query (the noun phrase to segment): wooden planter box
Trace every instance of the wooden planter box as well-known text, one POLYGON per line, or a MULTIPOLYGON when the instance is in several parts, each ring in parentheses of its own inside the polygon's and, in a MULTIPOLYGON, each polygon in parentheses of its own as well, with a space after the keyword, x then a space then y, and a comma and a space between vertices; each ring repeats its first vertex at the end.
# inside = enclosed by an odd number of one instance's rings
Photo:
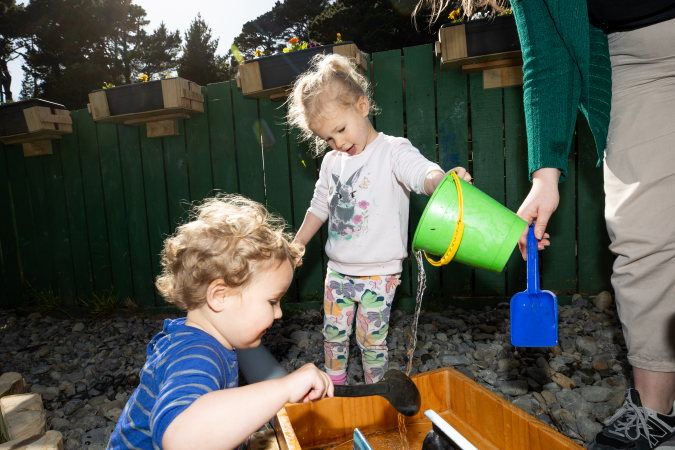
POLYGON ((173 135, 178 135, 178 119, 188 119, 190 115, 204 112, 203 102, 204 98, 201 92, 201 87, 195 83, 181 78, 171 78, 127 85, 94 91, 89 94, 89 101, 88 108, 96 122, 121 124, 137 126, 143 124, 147 124, 148 137, 157 137, 173 135))
POLYGON ((61 139, 61 135, 72 133, 72 120, 68 112, 63 105, 58 104, 38 99, 31 99, 0 106, 0 141, 8 145, 19 144, 23 145, 24 156, 33 156, 47 154, 52 154, 51 139, 61 139))
MULTIPOLYGON (((581 450, 582 447, 520 409, 451 368, 443 368, 412 377, 420 392, 422 399, 422 406, 419 414, 413 417, 405 417, 407 437, 411 450, 421 449, 425 437, 432 427, 431 421, 424 416, 425 411, 431 409, 437 413, 477 448, 481 450, 581 450)), ((280 450, 295 450, 325 447, 335 450, 351 450, 354 429, 359 428, 374 450, 401 448, 398 429, 398 414, 385 399, 376 396, 361 398, 334 398, 306 404, 288 404, 275 416, 275 429, 280 450)))
POLYGON ((461 69, 463 74, 484 72, 484 89, 522 85, 522 54, 516 24, 513 15, 505 15, 500 17, 474 20, 467 22, 447 24, 442 26, 439 31, 439 41, 436 48, 437 56, 441 61, 441 71, 447 71, 461 69))
POLYGON ((250 98, 280 100, 284 99, 287 92, 298 75, 306 71, 309 67, 310 61, 316 54, 329 53, 339 54, 354 59, 361 70, 366 71, 368 66, 366 60, 353 42, 345 42, 343 43, 320 46, 292 52, 279 54, 247 61, 239 65, 239 76, 236 81, 242 89, 243 95, 250 98))

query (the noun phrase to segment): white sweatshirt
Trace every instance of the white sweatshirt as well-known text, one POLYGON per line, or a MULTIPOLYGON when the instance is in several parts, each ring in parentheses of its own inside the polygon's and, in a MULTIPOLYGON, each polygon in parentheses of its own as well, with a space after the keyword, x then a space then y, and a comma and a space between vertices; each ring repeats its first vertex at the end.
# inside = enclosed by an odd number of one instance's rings
POLYGON ((329 259, 328 268, 345 275, 362 276, 388 275, 401 273, 403 259, 407 257, 409 203, 410 191, 428 195, 424 190, 424 180, 429 173, 436 170, 441 171, 440 166, 427 160, 407 139, 388 136, 380 132, 378 137, 359 154, 352 156, 334 150, 324 157, 309 211, 324 222, 328 219, 329 237, 325 248, 329 259))

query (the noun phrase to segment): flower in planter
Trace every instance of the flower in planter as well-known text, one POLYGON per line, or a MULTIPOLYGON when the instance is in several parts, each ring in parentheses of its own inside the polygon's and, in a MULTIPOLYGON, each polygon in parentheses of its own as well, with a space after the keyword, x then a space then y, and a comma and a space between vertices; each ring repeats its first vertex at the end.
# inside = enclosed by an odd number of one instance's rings
POLYGON ((143 82, 147 82, 149 77, 148 76, 148 75, 143 74, 139 76, 139 80, 141 80, 143 82))
POLYGON ((338 44, 336 43, 341 43, 343 42, 341 38, 341 33, 337 33, 337 40, 333 43, 338 44))
POLYGON ((450 13, 449 18, 452 19, 452 23, 460 22, 462 21, 460 13, 460 8, 454 10, 450 13))
POLYGON ((295 44, 299 42, 299 39, 297 38, 291 38, 288 43, 295 44))
POLYGON ((104 82, 104 86, 103 84, 102 89, 112 88, 116 86, 115 85, 110 83, 104 82))
POLYGON ((264 54, 261 50, 257 50, 256 49, 254 57, 255 56, 256 57, 260 57, 264 55, 264 54))

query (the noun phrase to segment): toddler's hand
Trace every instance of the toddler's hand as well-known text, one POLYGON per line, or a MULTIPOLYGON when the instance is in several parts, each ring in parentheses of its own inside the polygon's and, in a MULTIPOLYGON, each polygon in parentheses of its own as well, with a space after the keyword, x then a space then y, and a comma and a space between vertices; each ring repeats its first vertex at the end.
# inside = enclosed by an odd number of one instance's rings
POLYGON ((329 376, 324 372, 320 371, 317 367, 310 363, 305 365, 296 371, 283 378, 286 383, 286 388, 289 394, 289 403, 311 402, 319 400, 327 396, 333 397, 334 386, 329 376))
MULTIPOLYGON (((462 167, 456 167, 452 169, 451 170, 451 171, 455 171, 458 177, 462 179, 467 182, 471 183, 472 179, 471 175, 462 167)), ((448 175, 450 172, 449 170, 448 175)))

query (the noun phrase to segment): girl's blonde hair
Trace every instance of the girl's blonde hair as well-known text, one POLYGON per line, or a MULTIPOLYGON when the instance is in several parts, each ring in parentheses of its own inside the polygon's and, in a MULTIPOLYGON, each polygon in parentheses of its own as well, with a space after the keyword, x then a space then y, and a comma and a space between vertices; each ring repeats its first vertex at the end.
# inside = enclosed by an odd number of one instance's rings
POLYGON ((318 157, 328 148, 328 144, 314 134, 310 128, 311 124, 321 124, 331 112, 326 110, 326 105, 335 104, 348 108, 355 108, 360 97, 366 97, 370 106, 370 113, 374 115, 378 110, 372 98, 372 92, 370 82, 364 76, 359 73, 353 60, 341 55, 333 54, 319 54, 312 59, 308 70, 297 78, 293 85, 292 92, 287 101, 288 109, 288 123, 300 130, 301 141, 315 141, 315 153, 318 157))
POLYGON ((222 279, 228 287, 239 290, 246 286, 264 269, 274 264, 289 261, 294 269, 304 253, 304 246, 292 242, 293 236, 285 232, 284 220, 271 214, 258 203, 238 195, 219 195, 193 207, 190 212, 191 221, 177 228, 174 234, 165 240, 161 256, 162 274, 156 279, 156 287, 167 302, 185 310, 195 309, 205 303, 207 287, 215 280, 222 279))
MULTIPOLYGON (((417 14, 423 9, 427 7, 431 7, 431 12, 429 18, 429 23, 431 24, 435 23, 446 8, 455 2, 451 0, 419 0, 412 14, 413 18, 416 20, 417 14)), ((493 11, 490 12, 501 12, 507 0, 460 0, 460 5, 465 17, 471 17, 475 9, 479 8, 488 7, 493 11)))

